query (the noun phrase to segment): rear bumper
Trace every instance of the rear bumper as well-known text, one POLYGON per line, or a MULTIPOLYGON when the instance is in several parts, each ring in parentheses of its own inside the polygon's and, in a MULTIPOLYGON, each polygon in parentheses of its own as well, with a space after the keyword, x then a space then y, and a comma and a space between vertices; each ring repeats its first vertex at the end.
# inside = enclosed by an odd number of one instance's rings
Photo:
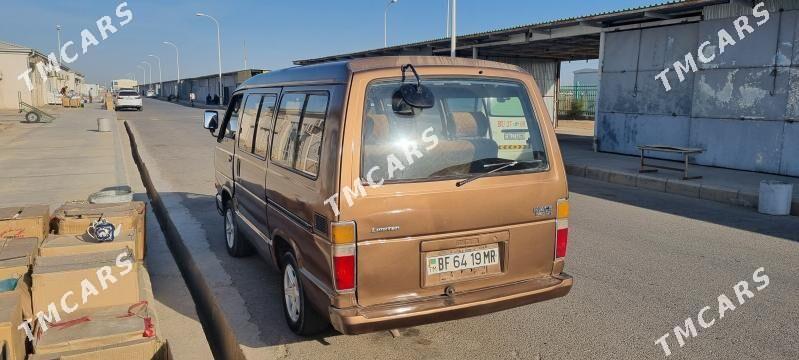
POLYGON ((142 107, 142 103, 140 100, 136 101, 130 101, 120 100, 114 105, 118 108, 138 108, 142 107))
POLYGON ((383 330, 403 328, 431 323, 458 319, 495 312, 564 296, 570 291, 573 284, 573 278, 566 274, 561 274, 556 277, 541 278, 468 293, 458 294, 452 297, 443 297, 415 302, 363 308, 353 308, 341 309, 330 307, 329 312, 332 325, 335 329, 343 334, 359 334, 383 330))

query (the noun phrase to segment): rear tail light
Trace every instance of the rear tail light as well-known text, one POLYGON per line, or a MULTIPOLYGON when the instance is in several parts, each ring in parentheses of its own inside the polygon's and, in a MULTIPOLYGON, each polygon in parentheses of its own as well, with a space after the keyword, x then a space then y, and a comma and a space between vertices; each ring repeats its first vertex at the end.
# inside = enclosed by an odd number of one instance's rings
POLYGON ((356 275, 356 249, 355 245, 356 237, 356 226, 354 222, 350 221, 344 222, 336 222, 331 224, 331 234, 333 265, 334 284, 336 291, 341 292, 351 291, 355 289, 356 275))
POLYGON ((556 231, 555 258, 564 258, 567 252, 568 236, 568 226, 569 204, 567 199, 560 199, 557 203, 556 231))
POLYGON ((356 267, 355 260, 355 245, 349 245, 347 246, 337 246, 334 248, 333 259, 333 263, 335 278, 335 287, 337 291, 341 292, 353 290, 355 286, 356 267))

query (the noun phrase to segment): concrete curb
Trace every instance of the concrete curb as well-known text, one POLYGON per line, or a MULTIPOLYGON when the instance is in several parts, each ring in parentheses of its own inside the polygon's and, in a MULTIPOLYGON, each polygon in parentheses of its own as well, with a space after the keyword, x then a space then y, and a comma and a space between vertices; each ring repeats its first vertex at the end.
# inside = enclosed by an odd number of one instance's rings
POLYGON ((173 256, 197 307, 197 312, 215 358, 226 359, 244 360, 245 356, 240 348, 232 326, 227 320, 217 300, 190 253, 183 238, 171 218, 150 176, 149 172, 140 155, 137 143, 132 130, 125 121, 124 125, 130 140, 132 154, 136 165, 139 170, 143 183, 151 200, 152 210, 155 214, 163 231, 169 249, 173 256))
MULTIPOLYGON (((704 184, 676 179, 666 179, 649 175, 622 171, 612 170, 592 166, 569 164, 565 165, 567 175, 583 177, 605 182, 635 187, 718 202, 742 207, 757 208, 759 195, 756 193, 744 192, 734 188, 704 184)), ((799 216, 799 199, 794 198, 792 204, 791 215, 799 216)))

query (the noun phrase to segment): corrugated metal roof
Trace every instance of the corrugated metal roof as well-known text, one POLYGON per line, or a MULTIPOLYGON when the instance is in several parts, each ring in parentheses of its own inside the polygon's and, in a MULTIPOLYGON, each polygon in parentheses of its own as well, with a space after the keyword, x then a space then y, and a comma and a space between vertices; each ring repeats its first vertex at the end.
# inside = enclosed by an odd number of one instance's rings
MULTIPOLYGON (((5 41, 0 41, 0 52, 2 52, 29 53, 35 54, 43 58, 47 58, 47 55, 35 49, 28 47, 5 41)), ((72 72, 79 77, 83 77, 83 74, 80 73, 71 69, 65 65, 61 64, 59 65, 63 70, 72 72)))
MULTIPOLYGON (((458 38, 465 38, 475 36, 489 35, 498 32, 504 32, 528 28, 545 25, 551 25, 566 22, 571 22, 593 17, 610 15, 633 11, 643 10, 663 6, 686 2, 694 2, 697 0, 672 0, 653 4, 627 8, 616 10, 601 12, 580 16, 568 17, 557 19, 502 28, 469 34, 459 35, 458 38)), ((423 41, 423 42, 447 40, 450 38, 448 37, 444 37, 423 41)), ((407 44, 405 45, 396 45, 400 47, 412 45, 413 44, 407 44)))
POLYGON ((23 46, 8 42, 2 41, 0 41, 0 51, 26 52, 31 52, 32 50, 33 49, 29 48, 23 46))
MULTIPOLYGON (((569 17, 496 29, 462 35, 458 35, 459 41, 500 33, 512 33, 516 30, 531 29, 538 27, 544 28, 584 21, 599 20, 603 17, 625 14, 624 13, 649 11, 664 7, 671 7, 679 5, 702 6, 727 2, 730 0, 671 0, 652 4, 609 11, 599 12, 587 15, 569 17)), ((358 54, 365 54, 373 52, 388 51, 400 49, 424 46, 438 42, 449 41, 449 37, 440 37, 433 39, 390 46, 383 48, 378 48, 348 53, 294 61, 295 64, 304 64, 314 62, 330 60, 340 57, 354 56, 358 54)))

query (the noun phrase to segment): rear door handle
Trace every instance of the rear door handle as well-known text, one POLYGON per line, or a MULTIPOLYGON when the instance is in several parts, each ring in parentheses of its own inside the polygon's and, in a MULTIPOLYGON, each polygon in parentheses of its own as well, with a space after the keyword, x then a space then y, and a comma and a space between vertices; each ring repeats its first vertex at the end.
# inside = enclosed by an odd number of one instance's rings
POLYGON ((233 160, 233 155, 229 155, 228 158, 228 162, 232 162, 233 160))

